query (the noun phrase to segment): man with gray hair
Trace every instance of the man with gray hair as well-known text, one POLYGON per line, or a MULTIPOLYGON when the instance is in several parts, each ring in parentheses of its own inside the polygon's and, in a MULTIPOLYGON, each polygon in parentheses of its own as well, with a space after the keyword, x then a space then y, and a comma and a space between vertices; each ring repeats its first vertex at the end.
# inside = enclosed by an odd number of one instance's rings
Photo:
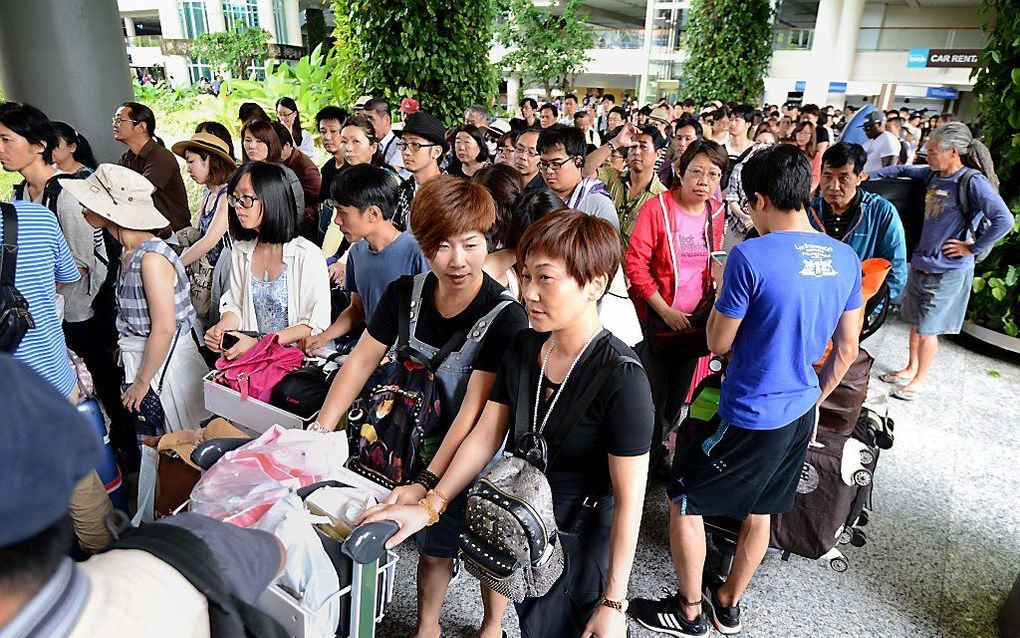
POLYGON ((365 103, 363 113, 371 122, 376 133, 376 137, 379 141, 379 150, 384 162, 399 172, 402 177, 407 177, 411 174, 405 170, 400 150, 397 146, 397 139, 392 130, 392 118, 389 103, 383 98, 372 98, 365 103))
POLYGON ((484 106, 480 104, 474 104, 465 109, 465 123, 481 128, 489 124, 489 118, 488 109, 484 106))
POLYGON ((912 257, 906 286, 903 292, 901 318, 911 326, 908 363, 904 368, 881 375, 882 381, 899 386, 891 395, 902 400, 915 400, 921 396, 938 349, 938 335, 959 333, 965 316, 974 274, 975 257, 989 250, 1013 228, 1013 217, 997 190, 998 182, 987 147, 973 136, 966 124, 952 122, 938 127, 930 134, 928 144, 928 166, 888 166, 872 171, 868 178, 907 177, 927 184, 926 207, 921 235, 912 257))

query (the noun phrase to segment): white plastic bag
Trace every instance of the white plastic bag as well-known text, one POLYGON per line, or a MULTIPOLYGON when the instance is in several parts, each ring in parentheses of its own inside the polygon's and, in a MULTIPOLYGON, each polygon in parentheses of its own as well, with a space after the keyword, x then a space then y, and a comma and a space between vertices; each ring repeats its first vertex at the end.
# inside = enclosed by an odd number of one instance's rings
POLYGON ((347 458, 348 443, 345 434, 326 434, 281 428, 275 425, 255 440, 227 454, 203 475, 191 493, 191 510, 242 527, 251 527, 278 501, 291 491, 331 477, 341 470, 347 458))
POLYGON ((313 527, 313 517, 307 513, 303 503, 296 493, 291 492, 274 504, 253 527, 273 533, 286 547, 286 561, 284 569, 275 583, 294 595, 311 612, 310 616, 315 621, 314 635, 324 638, 335 635, 340 618, 340 587, 337 573, 313 527), (324 607, 329 611, 320 614, 324 607))

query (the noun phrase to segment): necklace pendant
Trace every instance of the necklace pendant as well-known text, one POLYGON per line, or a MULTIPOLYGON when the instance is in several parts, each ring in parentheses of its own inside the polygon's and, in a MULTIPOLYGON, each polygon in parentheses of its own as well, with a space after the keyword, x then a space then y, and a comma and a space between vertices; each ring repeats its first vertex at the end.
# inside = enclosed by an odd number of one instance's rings
POLYGON ((264 270, 263 279, 263 283, 268 283, 270 280, 268 270, 264 270))

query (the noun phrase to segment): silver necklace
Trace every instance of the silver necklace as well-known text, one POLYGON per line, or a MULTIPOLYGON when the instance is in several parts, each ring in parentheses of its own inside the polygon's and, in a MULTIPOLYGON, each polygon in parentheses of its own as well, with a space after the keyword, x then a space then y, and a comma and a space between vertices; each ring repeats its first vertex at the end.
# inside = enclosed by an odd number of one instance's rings
POLYGON ((541 396, 541 390, 548 362, 557 345, 554 341, 543 359, 536 390, 536 397, 533 418, 532 431, 541 434, 544 430, 553 411, 574 369, 582 356, 595 338, 602 330, 601 325, 592 334, 572 362, 562 382, 553 397, 552 401, 545 413, 540 427, 538 427, 538 413, 541 396))

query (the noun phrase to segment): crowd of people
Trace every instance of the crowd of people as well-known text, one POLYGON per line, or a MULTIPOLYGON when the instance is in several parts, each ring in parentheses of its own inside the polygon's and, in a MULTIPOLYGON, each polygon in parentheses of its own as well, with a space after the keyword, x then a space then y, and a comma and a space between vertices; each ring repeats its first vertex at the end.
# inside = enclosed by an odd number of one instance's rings
MULTIPOLYGON (((426 469, 362 518, 400 523, 391 546, 412 537, 418 550, 416 637, 441 636, 441 607, 458 557, 468 490, 492 458, 513 447, 517 422, 556 427, 609 361, 617 362, 566 436, 550 438, 546 471, 568 569, 548 592, 515 603, 523 636, 625 636, 627 613, 647 628, 677 637, 740 632, 740 599, 768 547, 770 515, 788 512, 821 405, 856 358, 862 314, 861 261, 887 259, 890 296, 911 328, 908 363, 882 376, 905 401, 921 397, 941 336, 961 329, 977 256, 1013 229, 987 150, 967 126, 946 113, 927 121, 923 114, 798 105, 660 103, 641 106, 605 93, 540 104, 528 96, 512 119, 493 118, 483 104, 467 107, 463 123, 450 129, 410 97, 396 106, 378 97, 301 114, 292 98, 242 106, 237 122, 198 122, 191 137, 165 148, 151 108, 131 101, 114 109, 112 135, 126 147, 118 163, 98 164, 84 136, 27 104, 0 104, 0 164, 23 177, 3 218, 4 244, 17 227, 13 285, 26 299, 34 322, 10 357, 0 357, 0 394, 12 417, 0 435, 0 473, 7 488, 0 509, 0 633, 13 626, 17 635, 86 635, 106 622, 152 636, 168 614, 151 606, 177 596, 173 627, 206 623, 195 586, 168 576, 166 562, 122 546, 72 564, 107 547, 109 505, 95 472, 96 445, 62 427, 73 419, 80 386, 66 349, 80 354, 95 380, 117 461, 126 473, 139 469, 139 442, 154 435, 199 427, 211 417, 203 405, 203 380, 215 359, 237 360, 269 334, 312 354, 349 352, 310 430, 330 437, 403 340, 430 359, 461 334, 466 343, 438 369, 441 433, 426 469), (676 592, 661 600, 626 599, 649 473, 666 462, 666 442, 710 353, 728 360, 717 423, 677 452, 666 480, 676 592), (909 262, 904 227, 896 208, 864 182, 903 176, 926 184, 926 214, 909 262), (702 582, 705 548, 704 515, 742 520, 735 562, 726 582, 702 582), (642 337, 625 343, 606 309, 615 291, 628 298, 642 337), (184 175, 203 187, 198 207, 189 206, 184 175), (320 168, 312 162, 315 135, 329 158, 320 168), (598 505, 583 526, 572 525, 591 500, 598 505), (137 603, 129 620, 112 610, 137 603), (832 346, 820 372, 811 366, 832 346)), ((282 554, 267 539, 190 515, 175 523, 234 572, 224 575, 236 598, 249 602, 275 576, 282 554)), ((497 638, 510 599, 483 585, 479 637, 497 638)))

